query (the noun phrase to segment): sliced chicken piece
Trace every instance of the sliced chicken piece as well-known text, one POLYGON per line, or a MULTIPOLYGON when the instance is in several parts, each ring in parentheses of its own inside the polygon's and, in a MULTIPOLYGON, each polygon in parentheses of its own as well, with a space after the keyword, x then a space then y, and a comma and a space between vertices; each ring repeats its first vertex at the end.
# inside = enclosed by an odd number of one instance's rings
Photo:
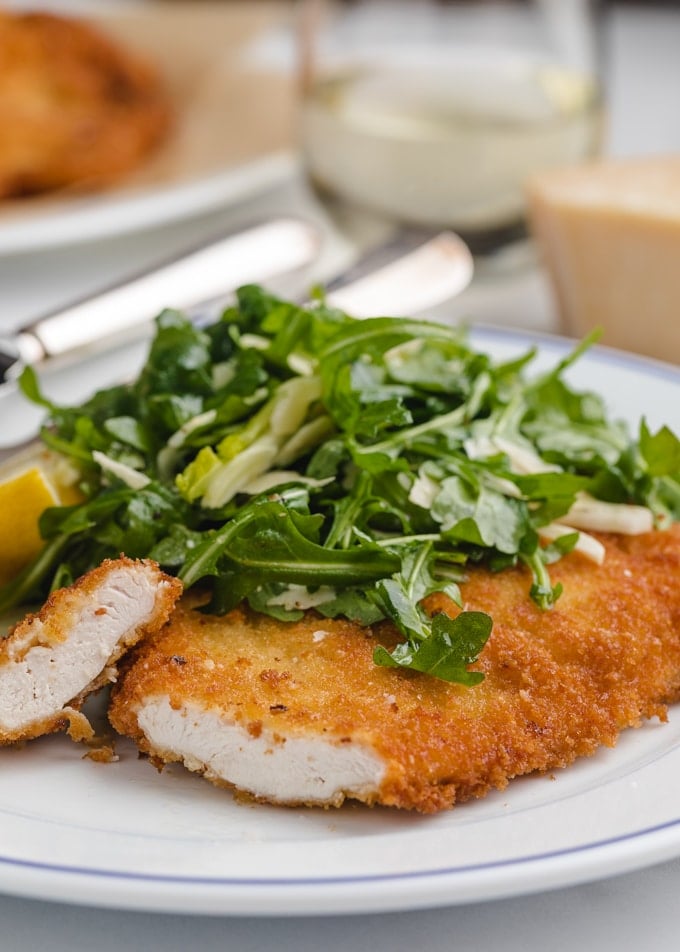
POLYGON ((116 663, 128 648, 166 623, 182 589, 181 582, 166 575, 152 561, 134 561, 123 557, 105 562, 70 586, 54 592, 41 610, 18 623, 0 646, 0 743, 6 744, 35 737, 71 726, 75 732, 87 733, 87 722, 77 713, 88 695, 117 677, 116 663))
MULTIPOLYGON (((196 597, 185 596, 166 628, 145 641, 126 658, 120 680, 113 690, 109 716, 116 730, 133 738, 155 763, 180 762, 219 785, 231 786, 257 799, 284 804, 338 805, 346 798, 432 812, 505 786, 513 776, 563 767, 603 745, 613 745, 620 730, 653 715, 665 719, 665 704, 680 693, 680 524, 671 530, 634 537, 598 535, 607 552, 601 566, 574 552, 551 569, 565 589, 554 610, 542 612, 528 599, 529 575, 522 567, 494 574, 473 568, 462 592, 468 608, 488 611, 495 620, 492 634, 476 666, 486 679, 472 689, 443 683, 427 676, 375 667, 371 658, 376 643, 393 646, 397 634, 386 624, 370 630, 342 620, 324 620, 310 611, 301 622, 285 623, 241 609, 219 619, 196 611, 196 597)), ((434 596, 428 608, 455 613, 458 609, 442 597, 434 596)))

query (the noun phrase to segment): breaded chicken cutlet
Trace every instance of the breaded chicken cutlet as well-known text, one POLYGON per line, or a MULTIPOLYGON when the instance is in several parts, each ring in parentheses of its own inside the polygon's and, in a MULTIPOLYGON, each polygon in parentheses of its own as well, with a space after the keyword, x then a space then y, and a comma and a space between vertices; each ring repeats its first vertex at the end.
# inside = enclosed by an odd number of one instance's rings
POLYGON ((116 663, 123 653, 145 635, 158 630, 167 620, 182 590, 181 583, 161 572, 155 562, 135 561, 122 557, 104 563, 82 577, 71 586, 55 591, 38 613, 26 616, 0 644, 0 745, 32 738, 68 727, 87 696, 114 679, 117 674, 116 663))
POLYGON ((133 169, 162 140, 169 128, 171 111, 159 78, 150 65, 121 48, 90 25, 72 18, 45 13, 0 11, 0 198, 28 195, 71 186, 90 188, 107 184, 133 169))
MULTIPOLYGON (((124 662, 122 677, 113 689, 109 720, 118 731, 133 738, 155 763, 180 762, 211 780, 272 803, 338 805, 346 798, 432 813, 506 785, 513 776, 563 767, 603 745, 614 745, 620 731, 653 716, 665 719, 665 705, 680 693, 680 524, 670 529, 633 537, 601 535, 607 557, 600 567, 574 552, 552 568, 554 580, 563 582, 564 592, 553 611, 542 612, 528 599, 529 576, 521 567, 495 574, 473 568, 462 590, 466 608, 488 611, 494 618, 493 632, 476 666, 486 679, 472 689, 445 683, 426 676, 376 667, 371 659, 376 642, 392 646, 398 639, 386 624, 371 631, 342 620, 329 621, 309 612, 301 622, 285 623, 240 609, 220 618, 199 613, 194 597, 184 599, 165 628, 139 645, 124 662)), ((458 610, 442 596, 434 596, 428 608, 454 613, 458 610)))

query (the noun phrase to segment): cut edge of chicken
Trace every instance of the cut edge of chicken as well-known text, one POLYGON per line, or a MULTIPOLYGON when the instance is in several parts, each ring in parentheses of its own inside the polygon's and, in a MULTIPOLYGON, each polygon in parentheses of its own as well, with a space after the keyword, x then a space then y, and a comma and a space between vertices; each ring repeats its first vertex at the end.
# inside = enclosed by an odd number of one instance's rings
POLYGON ((167 695, 146 698, 136 712, 137 723, 147 742, 145 746, 152 757, 165 762, 179 762, 216 784, 231 787, 256 799, 276 804, 338 806, 348 797, 370 803, 376 800, 387 769, 384 761, 368 746, 355 741, 330 740, 317 736, 286 736, 265 728, 254 730, 224 715, 191 702, 174 707, 167 695))
POLYGON ((179 582, 163 574, 154 562, 135 561, 122 557, 117 560, 109 560, 70 586, 52 594, 40 612, 28 616, 16 626, 0 649, 0 743, 10 743, 66 727, 88 694, 116 678, 116 661, 151 628, 159 628, 167 620, 182 587, 179 582))

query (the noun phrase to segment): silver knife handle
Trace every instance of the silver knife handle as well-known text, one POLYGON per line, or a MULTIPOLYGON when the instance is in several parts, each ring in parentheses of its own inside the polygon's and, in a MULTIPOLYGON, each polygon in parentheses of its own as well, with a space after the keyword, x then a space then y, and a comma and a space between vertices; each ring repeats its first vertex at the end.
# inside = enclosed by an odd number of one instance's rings
POLYGON ((308 264, 318 250, 318 233, 312 225, 301 220, 281 218, 226 236, 99 294, 36 320, 16 335, 15 342, 22 363, 31 363, 48 356, 57 356, 125 333, 150 321, 164 306, 181 309, 224 296, 241 285, 254 281, 259 282, 308 264))

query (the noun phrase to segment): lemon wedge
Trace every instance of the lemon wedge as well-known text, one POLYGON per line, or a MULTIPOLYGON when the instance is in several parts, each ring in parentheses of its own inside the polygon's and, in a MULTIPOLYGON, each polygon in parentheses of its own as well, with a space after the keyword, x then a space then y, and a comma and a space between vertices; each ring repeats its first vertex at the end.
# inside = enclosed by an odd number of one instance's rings
POLYGON ((39 467, 34 467, 0 484, 0 571, 0 585, 8 584, 41 550, 43 542, 38 529, 38 520, 42 512, 48 507, 58 503, 58 496, 54 488, 39 467))
POLYGON ((40 552, 44 544, 39 531, 38 522, 43 511, 50 506, 77 502, 79 495, 76 485, 77 475, 57 462, 53 454, 38 451, 7 462, 0 469, 0 586, 7 584, 40 552))

